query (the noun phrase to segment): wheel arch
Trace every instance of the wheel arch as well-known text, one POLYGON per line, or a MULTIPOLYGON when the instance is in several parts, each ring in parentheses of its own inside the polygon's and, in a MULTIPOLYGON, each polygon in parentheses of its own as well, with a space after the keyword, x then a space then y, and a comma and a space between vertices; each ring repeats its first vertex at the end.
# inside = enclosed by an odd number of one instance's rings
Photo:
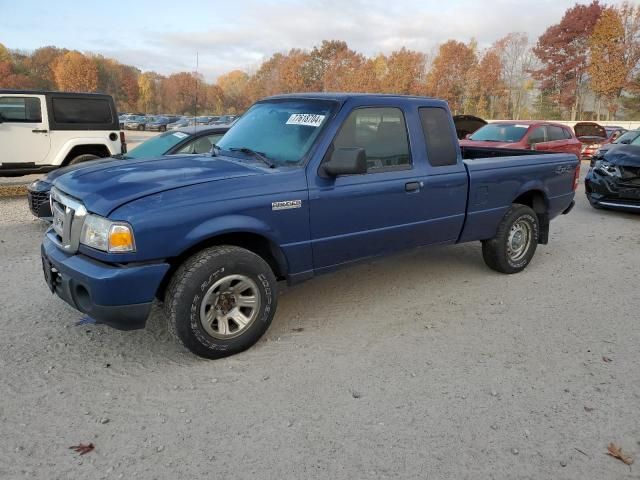
POLYGON ((539 228, 538 243, 547 245, 549 237, 549 227, 550 221, 548 212, 549 210, 549 200, 546 192, 538 188, 532 188, 532 189, 522 192, 514 199, 512 203, 525 205, 531 208, 536 214, 538 218, 539 228))
POLYGON ((111 154, 106 144, 84 144, 80 145, 76 145, 70 148, 70 149, 65 156, 60 166, 65 166, 69 164, 70 161, 80 155, 90 154, 95 155, 99 157, 109 157, 111 154))
POLYGON ((170 268, 166 274, 158 290, 157 297, 162 300, 171 278, 177 269, 191 256, 204 249, 219 245, 231 245, 243 248, 261 257, 269 265, 277 280, 285 279, 288 274, 288 264, 286 256, 275 240, 261 232, 246 230, 230 230, 209 235, 193 243, 178 255, 169 259, 170 268))

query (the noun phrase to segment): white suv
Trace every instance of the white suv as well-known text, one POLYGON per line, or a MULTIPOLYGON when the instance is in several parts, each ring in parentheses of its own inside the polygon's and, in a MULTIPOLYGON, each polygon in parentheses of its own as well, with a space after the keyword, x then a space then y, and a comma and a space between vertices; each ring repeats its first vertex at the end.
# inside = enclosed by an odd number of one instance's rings
POLYGON ((44 173, 61 166, 82 162, 101 157, 106 157, 126 152, 125 133, 120 131, 118 116, 113 98, 109 95, 59 92, 0 90, 0 176, 17 176, 32 173, 44 173))

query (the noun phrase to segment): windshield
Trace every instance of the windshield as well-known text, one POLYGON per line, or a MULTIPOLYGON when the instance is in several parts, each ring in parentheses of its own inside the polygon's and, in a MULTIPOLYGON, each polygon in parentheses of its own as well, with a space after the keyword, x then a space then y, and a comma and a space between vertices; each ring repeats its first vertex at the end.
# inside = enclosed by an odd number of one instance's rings
POLYGON ((240 149, 249 149, 264 155, 277 166, 299 164, 304 158, 327 121, 337 103, 331 101, 302 99, 293 99, 284 101, 270 101, 258 103, 249 109, 234 125, 218 144, 219 148, 223 150, 240 149))
POLYGON ((496 142, 504 142, 511 143, 520 141, 526 133, 530 125, 506 124, 489 124, 482 127, 469 137, 470 140, 496 142))
POLYGON ((124 156, 127 158, 138 159, 143 159, 157 157, 163 155, 170 149, 192 135, 182 132, 167 132, 154 137, 146 141, 134 148, 124 156))
POLYGON ((640 135, 640 131, 630 131, 625 133, 615 140, 614 141, 613 143, 618 144, 622 143, 623 144, 629 144, 637 140, 640 135))

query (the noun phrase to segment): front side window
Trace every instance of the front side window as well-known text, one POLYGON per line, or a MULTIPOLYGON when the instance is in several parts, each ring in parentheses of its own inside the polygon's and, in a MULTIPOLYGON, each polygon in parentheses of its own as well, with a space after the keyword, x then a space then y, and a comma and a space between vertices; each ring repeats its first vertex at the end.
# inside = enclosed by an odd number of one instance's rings
POLYGON ((563 128, 555 126, 547 126, 548 141, 553 141, 566 140, 565 131, 563 128))
POLYGON ((177 153, 182 154, 205 154, 210 152, 213 145, 216 144, 222 138, 223 134, 214 134, 212 135, 204 136, 197 139, 191 142, 179 149, 177 153))
POLYGON ((545 136, 544 127, 538 127, 534 129, 533 129, 531 133, 529 135, 528 142, 529 144, 533 144, 545 142, 545 136))
POLYGON ((410 168, 411 163, 408 136, 404 116, 401 110, 397 108, 361 108, 353 111, 345 121, 333 142, 334 148, 363 148, 367 158, 368 172, 374 172, 380 170, 392 168, 410 168))
POLYGON ((281 101, 277 100, 260 102, 251 107, 234 125, 232 129, 219 141, 218 146, 225 154, 237 156, 243 158, 251 158, 251 154, 241 153, 241 150, 256 152, 266 157, 277 166, 297 165, 301 163, 332 114, 338 104, 332 101, 305 99, 292 99, 281 101))
POLYGON ((42 119, 40 99, 35 97, 0 97, 0 113, 2 121, 10 123, 40 123, 42 119))

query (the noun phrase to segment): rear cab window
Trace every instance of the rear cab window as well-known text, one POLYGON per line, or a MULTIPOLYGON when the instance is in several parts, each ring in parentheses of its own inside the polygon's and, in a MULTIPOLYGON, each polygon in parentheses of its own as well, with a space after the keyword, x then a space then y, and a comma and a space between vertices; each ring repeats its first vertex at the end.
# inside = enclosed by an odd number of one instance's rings
POLYGON ((426 146, 428 161, 430 165, 435 167, 455 165, 458 159, 458 147, 455 132, 452 128, 450 122, 450 115, 446 110, 436 107, 423 107, 418 109, 426 146))
POLYGON ((115 112, 112 112, 110 102, 105 99, 77 98, 53 98, 52 103, 53 117, 55 122, 63 124, 107 124, 112 122, 115 112))

